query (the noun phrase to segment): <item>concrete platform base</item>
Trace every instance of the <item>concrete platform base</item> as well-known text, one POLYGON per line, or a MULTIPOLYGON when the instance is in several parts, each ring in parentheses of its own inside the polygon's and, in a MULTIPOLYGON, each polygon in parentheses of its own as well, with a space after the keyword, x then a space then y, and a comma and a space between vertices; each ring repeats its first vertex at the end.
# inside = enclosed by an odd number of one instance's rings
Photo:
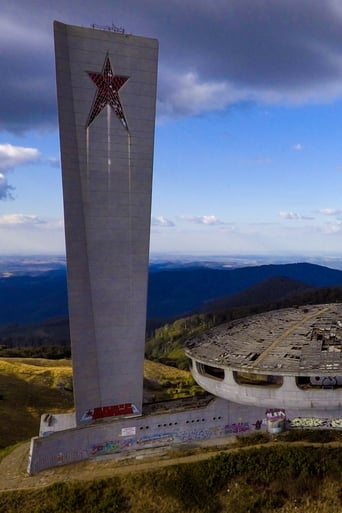
MULTIPOLYGON (((45 436, 32 438, 27 472, 32 475, 44 469, 88 459, 107 457, 117 458, 128 457, 130 453, 137 455, 138 451, 142 451, 159 447, 185 447, 196 442, 222 440, 260 430, 267 431, 269 415, 281 410, 281 405, 276 405, 272 412, 262 407, 242 405, 214 397, 199 400, 170 402, 150 406, 143 415, 134 417, 103 419, 81 427, 59 430, 57 428, 65 424, 65 420, 55 416, 56 422, 52 423, 57 429, 45 436)), ((330 411, 328 415, 322 411, 290 409, 284 412, 286 416, 286 427, 291 428, 309 428, 342 429, 342 414, 340 410, 330 411)))

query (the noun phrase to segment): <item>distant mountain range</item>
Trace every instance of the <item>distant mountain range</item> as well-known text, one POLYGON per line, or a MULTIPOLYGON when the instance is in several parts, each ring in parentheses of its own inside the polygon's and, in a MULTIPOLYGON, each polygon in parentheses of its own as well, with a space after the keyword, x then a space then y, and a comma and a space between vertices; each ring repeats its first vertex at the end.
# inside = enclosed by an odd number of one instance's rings
POLYGON ((242 300, 250 300, 252 291, 248 289, 259 284, 263 291, 253 288, 253 294, 261 294, 266 302, 267 296, 280 298, 291 293, 295 294, 299 288, 304 289, 311 287, 330 287, 342 285, 342 271, 307 263, 296 263, 298 264, 266 265, 233 269, 185 268, 150 273, 149 290, 148 315, 150 319, 170 317, 177 317, 204 309, 208 311, 210 305, 216 308, 220 302, 224 305, 232 305, 236 302, 240 305, 242 300), (287 281, 267 282, 272 278, 286 278, 292 282, 287 281), (286 292, 283 290, 286 284, 286 292))
POLYGON ((12 275, 0 278, 0 325, 13 324, 25 324, 39 322, 51 318, 63 316, 68 316, 66 271, 65 269, 41 272, 33 275, 12 275))
MULTIPOLYGON (((323 287, 335 287, 342 286, 342 271, 307 263, 268 265, 230 269, 221 269, 187 265, 183 267, 169 269, 152 267, 149 278, 148 319, 160 323, 194 313, 215 311, 233 307, 276 302, 323 287)), ((31 275, 6 275, 0 278, 0 335, 5 333, 25 331, 24 325, 45 323, 46 330, 59 329, 62 337, 63 329, 59 325, 60 319, 68 317, 66 272, 64 267, 31 275)))
POLYGON ((213 312, 223 311, 232 308, 256 305, 271 304, 293 299, 317 290, 317 288, 307 285, 302 282, 283 276, 273 276, 236 294, 225 296, 206 303, 198 310, 201 312, 213 312))

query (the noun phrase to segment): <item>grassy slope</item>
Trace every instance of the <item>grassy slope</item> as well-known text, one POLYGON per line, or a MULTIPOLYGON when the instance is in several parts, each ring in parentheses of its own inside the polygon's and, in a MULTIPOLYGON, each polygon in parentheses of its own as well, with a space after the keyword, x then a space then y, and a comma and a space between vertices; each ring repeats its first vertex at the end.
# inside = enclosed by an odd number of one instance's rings
POLYGON ((71 476, 67 466, 61 479, 45 488, 47 474, 43 472, 37 486, 26 490, 6 491, 0 493, 0 513, 100 513, 114 512, 123 513, 214 513, 340 513, 342 509, 342 499, 340 477, 341 446, 302 443, 296 444, 273 443, 246 447, 242 450, 237 448, 209 454, 199 454, 184 461, 179 456, 169 461, 132 462, 125 469, 125 463, 101 462, 92 462, 93 471, 84 477, 84 467, 78 466, 77 478, 71 476), (105 478, 97 469, 105 464, 105 478))
MULTIPOLYGON (((335 446, 325 452, 319 443, 317 459, 312 446, 302 454, 297 449, 278 453, 282 449, 275 450, 274 461, 275 467, 265 465, 269 452, 263 452, 262 458, 252 451, 247 459, 241 459, 232 466, 233 475, 228 475, 229 460, 216 463, 201 463, 142 473, 82 484, 64 483, 57 484, 48 490, 34 490, 0 494, 0 513, 19 513, 24 503, 26 513, 88 512, 90 502, 93 512, 111 511, 137 513, 143 510, 147 513, 181 513, 186 512, 221 513, 233 511, 237 513, 284 512, 306 513, 316 511, 323 513, 339 513, 342 509, 342 491, 339 479, 342 450, 335 446), (262 475, 267 466, 269 474, 262 475), (289 464, 292 470, 285 471, 289 464)), ((71 375, 71 362, 13 358, 0 360, 0 410, 1 414, 0 437, 2 446, 37 435, 40 413, 48 411, 66 411, 72 408, 72 393, 59 391, 56 385, 61 382, 69 383, 71 375)), ((145 382, 161 384, 177 392, 189 382, 189 373, 152 362, 145 361, 145 382)))
POLYGON ((73 406, 72 392, 58 390, 57 384, 62 383, 66 384, 70 383, 71 373, 71 362, 66 360, 53 361, 38 359, 7 358, 9 359, 0 359, 0 413, 1 417, 0 430, 0 449, 9 445, 38 434, 41 414, 48 412, 54 413, 70 411, 73 406))
MULTIPOLYGON (((37 435, 39 430, 40 415, 44 413, 58 413, 70 411, 73 407, 73 395, 71 391, 61 391, 56 385, 63 384, 70 388, 72 372, 70 360, 53 360, 21 358, 1 358, 0 363, 0 449, 37 435)), ((197 390, 189 372, 176 369, 155 362, 145 361, 145 388, 144 393, 147 400, 162 400, 168 398, 181 397, 197 390)))

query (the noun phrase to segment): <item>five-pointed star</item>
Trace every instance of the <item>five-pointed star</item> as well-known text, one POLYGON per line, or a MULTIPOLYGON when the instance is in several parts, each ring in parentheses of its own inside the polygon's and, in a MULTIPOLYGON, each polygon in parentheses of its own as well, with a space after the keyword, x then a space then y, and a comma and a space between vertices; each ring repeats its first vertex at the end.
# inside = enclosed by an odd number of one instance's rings
POLYGON ((92 123, 97 116, 104 108, 107 105, 111 106, 122 123, 124 127, 128 130, 128 127, 119 96, 118 91, 128 79, 130 77, 124 76, 115 76, 112 70, 111 64, 108 55, 107 55, 103 66, 102 73, 86 71, 98 88, 94 99, 92 108, 87 121, 87 128, 92 123))

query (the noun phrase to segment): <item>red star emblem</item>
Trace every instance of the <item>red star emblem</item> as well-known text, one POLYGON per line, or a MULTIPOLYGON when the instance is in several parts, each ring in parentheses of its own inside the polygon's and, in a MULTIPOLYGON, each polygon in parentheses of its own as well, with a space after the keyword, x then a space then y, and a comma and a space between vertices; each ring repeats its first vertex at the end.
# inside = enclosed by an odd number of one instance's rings
POLYGON ((104 62, 103 68, 101 73, 87 71, 88 74, 97 87, 97 91, 93 103, 88 119, 86 127, 90 125, 107 104, 112 108, 124 126, 128 131, 128 126, 125 117, 118 92, 128 79, 130 77, 122 76, 115 76, 112 70, 111 64, 108 55, 107 55, 104 62))

